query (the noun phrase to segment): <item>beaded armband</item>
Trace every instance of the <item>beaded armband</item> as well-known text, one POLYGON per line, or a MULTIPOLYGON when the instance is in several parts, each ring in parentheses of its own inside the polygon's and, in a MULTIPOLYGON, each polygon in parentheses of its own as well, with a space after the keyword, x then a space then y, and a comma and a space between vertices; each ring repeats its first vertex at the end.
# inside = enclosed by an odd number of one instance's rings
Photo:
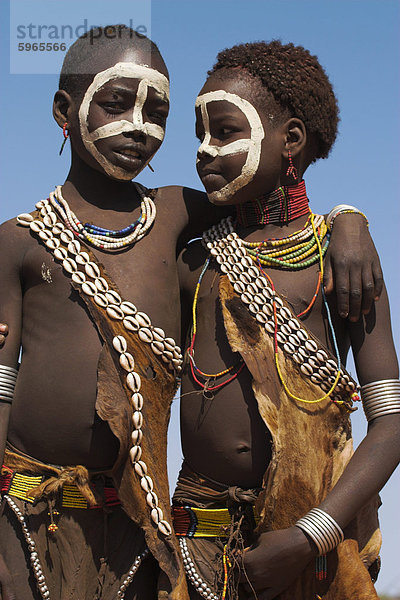
POLYGON ((365 214, 360 211, 360 210, 353 206, 344 204, 341 204, 334 207, 329 213, 326 219, 326 224, 330 232, 333 226, 334 221, 339 214, 359 214, 365 218, 368 227, 369 223, 365 214))
POLYGON ((18 371, 14 368, 3 365, 0 365, 0 402, 5 403, 12 403, 14 392, 18 371))
POLYGON ((326 512, 318 508, 314 508, 308 512, 305 516, 297 521, 295 525, 296 526, 309 535, 316 545, 320 555, 324 555, 336 548, 344 539, 344 535, 342 530, 333 518, 326 512))
POLYGON ((367 384, 361 387, 361 393, 364 411, 368 422, 380 416, 397 413, 400 413, 400 379, 385 379, 367 384))

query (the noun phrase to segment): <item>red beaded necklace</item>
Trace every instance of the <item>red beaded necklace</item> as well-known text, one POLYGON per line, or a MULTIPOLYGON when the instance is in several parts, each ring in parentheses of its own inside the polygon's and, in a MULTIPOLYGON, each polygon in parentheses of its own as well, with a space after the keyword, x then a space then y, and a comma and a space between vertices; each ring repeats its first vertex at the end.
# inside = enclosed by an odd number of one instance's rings
POLYGON ((257 225, 278 224, 286 224, 302 216, 306 215, 310 212, 304 179, 297 184, 292 186, 282 186, 260 198, 242 204, 236 205, 236 215, 237 223, 245 227, 257 225))

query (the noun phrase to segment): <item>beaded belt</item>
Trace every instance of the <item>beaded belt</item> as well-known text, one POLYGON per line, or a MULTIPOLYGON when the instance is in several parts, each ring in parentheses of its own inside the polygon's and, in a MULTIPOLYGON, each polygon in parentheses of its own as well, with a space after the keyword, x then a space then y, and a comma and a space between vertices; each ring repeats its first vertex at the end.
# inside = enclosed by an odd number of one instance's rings
MULTIPOLYGON (((172 506, 172 513, 175 532, 177 536, 188 537, 223 537, 228 535, 232 520, 231 514, 227 508, 215 509, 207 509, 185 506, 172 506)), ((260 518, 255 512, 253 506, 254 527, 258 524, 260 518)))
MULTIPOLYGON (((7 472, 0 476, 0 494, 6 494, 31 503, 35 503, 35 498, 28 496, 27 492, 40 485, 46 478, 46 476, 38 476, 19 473, 7 468, 7 472)), ((62 490, 61 506, 65 508, 74 508, 87 509, 102 508, 102 505, 98 505, 90 506, 76 485, 64 484, 62 490)), ((110 484, 106 484, 103 491, 104 495, 104 506, 110 507, 119 506, 121 503, 114 487, 110 484)))

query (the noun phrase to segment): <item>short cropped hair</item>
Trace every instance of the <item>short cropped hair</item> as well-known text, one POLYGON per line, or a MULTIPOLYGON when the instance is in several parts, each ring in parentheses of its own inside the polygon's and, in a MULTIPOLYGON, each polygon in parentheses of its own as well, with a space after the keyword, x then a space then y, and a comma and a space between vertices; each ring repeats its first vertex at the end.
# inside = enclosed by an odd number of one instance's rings
POLYGON ((271 95, 280 108, 290 117, 296 117, 302 120, 313 139, 314 154, 311 158, 311 162, 328 156, 336 138, 339 119, 339 111, 337 101, 331 84, 323 68, 316 57, 303 47, 292 44, 282 44, 278 39, 268 43, 259 42, 236 45, 219 53, 215 64, 207 75, 219 74, 222 76, 226 69, 236 68, 235 76, 239 77, 239 67, 259 80, 266 91, 265 98, 266 103, 271 95))
POLYGON ((104 29, 99 27, 93 28, 76 40, 71 46, 65 56, 59 78, 59 88, 67 92, 74 98, 81 98, 97 72, 95 68, 96 58, 103 52, 123 51, 130 48, 137 48, 149 55, 149 66, 154 55, 165 64, 156 44, 145 36, 126 26, 122 25, 110 25, 106 29, 115 30, 115 37, 107 37, 104 33, 104 29))

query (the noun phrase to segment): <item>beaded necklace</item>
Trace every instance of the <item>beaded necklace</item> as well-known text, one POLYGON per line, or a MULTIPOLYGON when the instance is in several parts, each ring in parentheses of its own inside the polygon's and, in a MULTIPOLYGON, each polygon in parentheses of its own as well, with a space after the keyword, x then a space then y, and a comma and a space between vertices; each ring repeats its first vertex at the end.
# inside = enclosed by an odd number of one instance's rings
MULTIPOLYGON (((327 229, 323 217, 311 213, 304 227, 299 231, 284 238, 263 241, 253 243, 240 240, 247 252, 258 265, 261 272, 269 280, 273 288, 273 282, 265 272, 262 266, 270 266, 263 252, 260 258, 260 252, 265 248, 288 245, 286 249, 281 250, 279 256, 287 256, 287 261, 273 258, 275 268, 282 267, 288 270, 297 270, 306 268, 319 261, 320 267, 316 291, 306 309, 296 316, 300 317, 305 316, 311 309, 314 304, 320 290, 323 273, 323 256, 328 246, 329 240, 326 240, 324 247, 320 245, 327 233, 327 229), (290 244, 301 241, 305 245, 299 250, 295 245, 296 251, 290 244), (295 252, 295 260, 290 256, 295 252), (305 259, 313 253, 313 257, 305 259), (252 253, 251 248, 257 248, 252 253)), ((213 392, 229 383, 238 376, 244 367, 245 362, 241 359, 233 365, 217 373, 212 374, 203 372, 196 364, 194 356, 194 347, 197 331, 197 309, 198 297, 202 280, 210 262, 210 258, 208 257, 199 276, 194 295, 192 310, 192 317, 193 321, 191 342, 188 351, 191 373, 194 380, 203 390, 203 395, 213 392), (217 379, 228 375, 230 376, 218 384, 215 383, 217 379), (200 381, 199 377, 203 377, 204 381, 200 381)))
POLYGON ((242 204, 236 205, 236 220, 238 224, 247 227, 255 225, 265 225, 275 223, 285 224, 310 212, 304 179, 297 184, 292 186, 282 186, 258 199, 247 202, 242 204))
POLYGON ((61 186, 57 186, 54 192, 50 192, 49 199, 52 206, 59 215, 67 227, 74 233, 76 237, 84 241, 94 247, 104 250, 118 250, 127 246, 131 246, 142 239, 148 232, 153 224, 156 216, 156 208, 152 199, 144 194, 140 186, 134 183, 135 187, 141 198, 141 215, 138 220, 126 227, 120 230, 110 230, 88 223, 82 224, 70 208, 67 202, 63 197, 61 191, 61 186))

